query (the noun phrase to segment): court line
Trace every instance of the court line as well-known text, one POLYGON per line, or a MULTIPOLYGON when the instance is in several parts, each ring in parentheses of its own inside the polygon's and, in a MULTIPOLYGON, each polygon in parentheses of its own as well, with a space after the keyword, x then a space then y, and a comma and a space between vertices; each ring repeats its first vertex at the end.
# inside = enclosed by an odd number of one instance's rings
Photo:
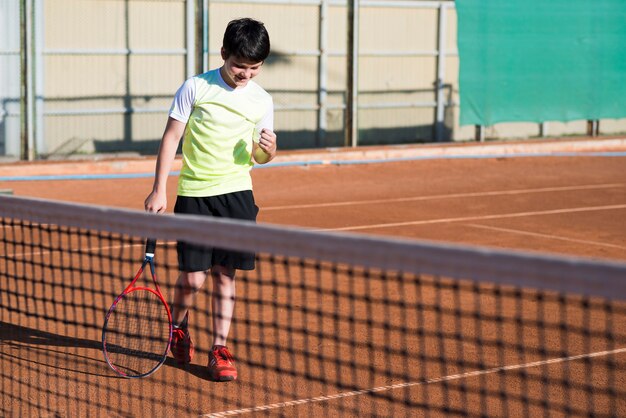
POLYGON ((495 219, 501 219, 530 216, 543 215, 548 215, 606 210, 619 209, 626 209, 626 204, 614 205, 590 207, 571 208, 565 209, 538 211, 523 212, 504 214, 477 216, 438 219, 377 224, 335 228, 324 228, 318 230, 325 231, 349 231, 373 229, 407 226, 424 225, 431 224, 486 220, 495 219))
MULTIPOLYGON (((404 162, 427 160, 481 159, 525 158, 542 157, 626 157, 626 151, 604 151, 592 152, 582 151, 578 152, 553 152, 521 153, 508 154, 504 153, 485 154, 429 155, 400 158, 340 160, 315 160, 272 162, 260 165, 255 165, 252 169, 267 169, 283 167, 301 167, 323 165, 359 165, 404 162)), ((154 177, 154 171, 148 172, 128 173, 82 174, 37 175, 21 176, 0 176, 0 181, 10 182, 17 181, 49 181, 72 180, 98 180, 121 179, 148 178, 154 177)), ((181 171, 170 171, 169 176, 178 176, 181 171)))
POLYGON ((548 152, 504 153, 466 154, 448 154, 422 155, 396 158, 392 157, 388 157, 381 159, 374 158, 370 159, 344 159, 336 160, 330 159, 295 161, 273 162, 261 165, 255 165, 253 169, 264 169, 278 167, 300 167, 324 165, 360 165, 384 163, 392 163, 431 160, 448 160, 471 159, 498 159, 521 158, 552 157, 626 157, 626 151, 600 151, 596 152, 590 151, 548 152))
POLYGON ((626 246, 623 246, 594 241, 577 239, 572 238, 568 238, 547 234, 538 233, 507 228, 495 227, 486 225, 472 224, 465 224, 468 226, 472 227, 492 230, 512 233, 517 234, 551 239, 577 243, 588 244, 598 246, 603 246, 613 248, 622 249, 626 249, 626 246))
POLYGON ((417 386, 463 379, 503 372, 515 370, 555 364, 616 354, 626 353, 626 347, 620 349, 583 354, 528 363, 504 366, 435 378, 429 379, 422 381, 401 383, 397 384, 366 389, 308 398, 252 407, 213 413, 202 415, 200 417, 212 418, 216 418, 243 414, 306 404, 327 401, 344 398, 417 386))
POLYGON ((351 201, 322 203, 275 206, 262 207, 262 211, 284 210, 329 207, 350 206, 364 204, 391 203, 418 201, 423 201, 441 199, 492 196, 553 192, 558 191, 571 191, 601 189, 625 187, 626 183, 611 183, 607 184, 602 184, 592 185, 552 187, 532 189, 503 190, 484 192, 459 193, 425 196, 398 198, 351 201))
MULTIPOLYGON (((98 174, 71 174, 49 175, 12 176, 4 176, 0 177, 0 181, 8 182, 27 181, 53 181, 76 180, 101 180, 124 179, 150 178, 154 177, 154 173, 147 172, 149 173, 120 173, 98 174)), ((169 174, 171 176, 179 175, 179 171, 174 171, 169 174)))

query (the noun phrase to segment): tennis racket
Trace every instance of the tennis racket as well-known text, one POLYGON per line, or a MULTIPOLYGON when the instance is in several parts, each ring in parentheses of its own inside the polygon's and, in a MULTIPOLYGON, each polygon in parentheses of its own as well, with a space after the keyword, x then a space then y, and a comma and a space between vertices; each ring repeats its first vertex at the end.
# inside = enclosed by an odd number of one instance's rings
POLYGON ((107 363, 120 376, 128 378, 139 378, 146 377, 155 372, 166 360, 172 337, 172 319, 170 310, 158 286, 153 259, 157 241, 148 239, 146 243, 145 256, 142 265, 131 282, 115 300, 111 306, 105 318, 102 335, 103 352, 107 363), (145 269, 149 265, 150 270, 155 289, 135 285, 142 275, 145 269))

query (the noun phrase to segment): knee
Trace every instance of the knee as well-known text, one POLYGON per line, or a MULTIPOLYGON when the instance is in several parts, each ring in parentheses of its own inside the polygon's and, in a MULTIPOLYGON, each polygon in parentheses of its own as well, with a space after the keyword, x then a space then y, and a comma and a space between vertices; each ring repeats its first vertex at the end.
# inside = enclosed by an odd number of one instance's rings
POLYGON ((195 293, 199 291, 202 287, 206 279, 206 272, 182 272, 180 276, 178 284, 182 288, 188 292, 195 293))
POLYGON ((227 286, 232 284, 234 280, 235 274, 235 270, 233 269, 221 266, 214 266, 211 271, 211 274, 214 285, 223 286, 227 286))

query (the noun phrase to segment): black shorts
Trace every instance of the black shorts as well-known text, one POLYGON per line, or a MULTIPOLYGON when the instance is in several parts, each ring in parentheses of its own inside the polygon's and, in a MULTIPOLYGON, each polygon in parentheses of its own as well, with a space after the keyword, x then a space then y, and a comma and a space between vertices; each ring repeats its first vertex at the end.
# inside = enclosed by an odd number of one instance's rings
MULTIPOLYGON (((259 210, 255 203, 253 194, 250 190, 215 196, 205 197, 192 197, 178 196, 173 213, 210 216, 255 221, 259 210)), ((255 266, 255 253, 241 252, 224 249, 200 246, 183 242, 178 242, 177 247, 179 270, 187 272, 207 271, 214 265, 218 265, 241 270, 253 270, 255 266)))

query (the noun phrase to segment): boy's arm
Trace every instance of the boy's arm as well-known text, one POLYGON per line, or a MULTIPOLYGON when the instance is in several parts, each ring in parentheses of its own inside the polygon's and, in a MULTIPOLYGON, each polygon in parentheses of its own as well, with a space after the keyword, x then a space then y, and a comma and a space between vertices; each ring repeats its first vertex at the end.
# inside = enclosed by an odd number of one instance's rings
POLYGON ((151 212, 161 213, 165 211, 167 207, 167 197, 166 193, 167 181, 176 153, 181 138, 184 132, 186 124, 170 117, 169 116, 166 126, 160 145, 157 158, 154 182, 152 191, 145 201, 144 205, 146 211, 151 212))
POLYGON ((258 143, 253 142, 253 150, 252 154, 255 161, 260 164, 264 164, 272 160, 275 156, 277 151, 276 138, 276 134, 272 131, 264 127, 261 132, 260 138, 258 143))

